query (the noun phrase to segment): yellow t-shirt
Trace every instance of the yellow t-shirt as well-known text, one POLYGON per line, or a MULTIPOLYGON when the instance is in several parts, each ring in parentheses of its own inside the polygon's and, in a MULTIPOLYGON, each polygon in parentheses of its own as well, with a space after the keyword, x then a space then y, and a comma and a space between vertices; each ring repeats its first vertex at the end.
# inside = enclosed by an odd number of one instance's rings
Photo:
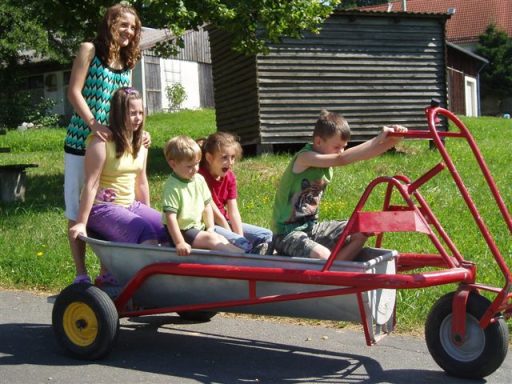
POLYGON ((110 203, 124 206, 128 206, 135 201, 135 187, 136 177, 143 168, 145 159, 148 151, 145 147, 141 147, 135 160, 131 153, 125 153, 120 158, 116 158, 115 144, 112 140, 106 143, 106 160, 102 171, 100 177, 99 187, 95 199, 95 204, 101 204, 110 203))

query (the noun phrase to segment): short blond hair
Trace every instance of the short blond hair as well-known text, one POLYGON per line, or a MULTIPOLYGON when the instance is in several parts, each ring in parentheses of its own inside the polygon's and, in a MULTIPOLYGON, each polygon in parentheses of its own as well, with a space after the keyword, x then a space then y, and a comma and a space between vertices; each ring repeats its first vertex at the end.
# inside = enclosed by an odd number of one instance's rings
POLYGON ((187 161, 200 160, 202 156, 202 152, 200 146, 196 143, 197 142, 188 136, 180 135, 169 140, 166 144, 164 148, 164 154, 167 161, 173 160, 177 162, 187 161))
POLYGON ((341 115, 337 113, 329 111, 325 109, 321 111, 320 116, 316 122, 313 134, 314 138, 316 136, 321 138, 325 140, 331 138, 329 137, 338 136, 343 140, 348 141, 350 138, 351 133, 349 125, 346 119, 341 115))

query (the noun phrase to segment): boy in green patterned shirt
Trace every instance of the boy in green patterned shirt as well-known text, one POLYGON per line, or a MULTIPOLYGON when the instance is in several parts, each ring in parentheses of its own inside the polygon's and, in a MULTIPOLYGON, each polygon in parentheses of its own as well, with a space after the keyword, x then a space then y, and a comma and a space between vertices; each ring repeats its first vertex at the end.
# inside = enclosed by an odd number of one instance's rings
MULTIPOLYGON (((388 137, 387 132, 406 132, 407 128, 397 125, 383 128, 381 133, 369 141, 345 150, 350 136, 350 129, 347 121, 339 114, 323 110, 315 126, 313 134, 313 143, 308 144, 295 155, 284 172, 277 190, 273 209, 272 228, 274 235, 274 247, 279 255, 283 255, 324 259, 328 259, 346 225, 347 221, 318 221, 318 209, 323 194, 333 175, 333 168, 372 158, 395 146, 402 139, 398 137, 388 137)), ((356 233, 351 235, 336 256, 337 260, 353 260, 367 240, 367 234, 356 233)))

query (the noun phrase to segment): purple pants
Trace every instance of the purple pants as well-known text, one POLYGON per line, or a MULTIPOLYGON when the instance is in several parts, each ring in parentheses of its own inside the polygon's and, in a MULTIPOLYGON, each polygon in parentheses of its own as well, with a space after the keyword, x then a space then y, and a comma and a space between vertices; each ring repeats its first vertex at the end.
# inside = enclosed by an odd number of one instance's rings
POLYGON ((161 213, 137 201, 136 201, 128 207, 112 204, 105 204, 93 205, 90 214, 87 225, 88 230, 92 230, 108 241, 134 243, 141 243, 148 240, 156 240, 159 242, 163 242, 167 241, 167 232, 161 221, 161 213))

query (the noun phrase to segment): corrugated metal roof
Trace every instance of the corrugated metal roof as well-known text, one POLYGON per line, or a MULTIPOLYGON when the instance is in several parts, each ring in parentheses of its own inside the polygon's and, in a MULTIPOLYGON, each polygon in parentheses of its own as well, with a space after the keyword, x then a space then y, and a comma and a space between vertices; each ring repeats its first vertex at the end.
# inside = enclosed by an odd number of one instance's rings
POLYGON ((490 63, 489 62, 489 60, 468 50, 463 48, 458 45, 453 43, 447 42, 447 46, 457 50, 473 58, 486 64, 490 63))
MULTIPOLYGON (((190 30, 184 33, 183 37, 184 41, 184 48, 178 48, 178 51, 176 55, 171 56, 171 58, 181 60, 192 61, 210 64, 211 62, 209 41, 207 32, 201 27, 196 30, 190 30)), ((157 43, 177 38, 172 32, 166 29, 155 29, 143 27, 142 32, 140 46, 142 51, 145 51, 145 55, 150 56, 155 56, 154 52, 151 51, 157 43)))
POLYGON ((155 29, 146 27, 142 27, 142 30, 140 44, 140 49, 145 50, 153 48, 158 42, 166 41, 175 37, 172 32, 166 29, 155 29))
POLYGON ((436 16, 442 18, 449 18, 450 16, 447 12, 431 11, 410 11, 408 7, 406 13, 400 9, 394 9, 394 8, 389 11, 387 9, 387 3, 382 5, 370 6, 358 8, 348 9, 339 9, 334 11, 333 14, 346 15, 351 15, 349 14, 357 15, 363 13, 366 15, 382 16, 384 15, 389 16, 412 17, 418 18, 423 16, 428 17, 436 16))

